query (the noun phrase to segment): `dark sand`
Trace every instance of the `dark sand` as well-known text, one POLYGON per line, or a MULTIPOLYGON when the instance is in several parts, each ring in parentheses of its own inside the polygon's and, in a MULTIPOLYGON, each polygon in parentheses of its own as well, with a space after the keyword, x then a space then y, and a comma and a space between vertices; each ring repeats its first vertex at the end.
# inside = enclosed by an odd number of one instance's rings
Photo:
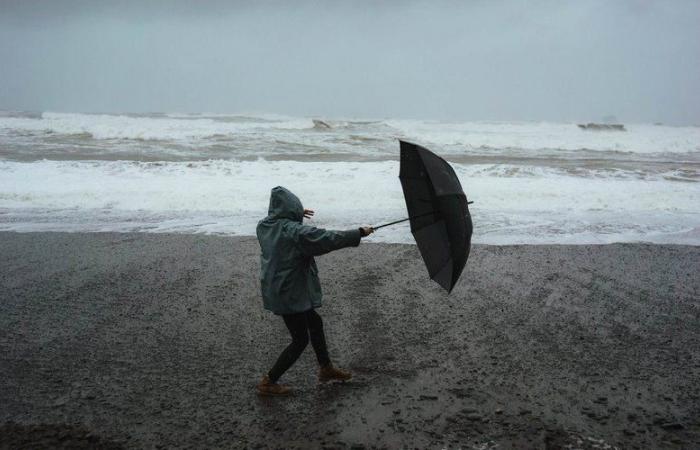
POLYGON ((257 398, 253 387, 289 340, 281 319, 262 309, 258 283, 258 246, 254 238, 132 234, 0 233, 0 447, 71 445, 75 446, 180 447, 490 448, 700 448, 700 247, 644 245, 568 246, 476 246, 460 283, 449 296, 428 278, 415 245, 366 244, 318 258, 325 294, 324 317, 332 358, 356 375, 351 383, 319 386, 311 347, 283 379, 297 389, 290 399, 257 398))

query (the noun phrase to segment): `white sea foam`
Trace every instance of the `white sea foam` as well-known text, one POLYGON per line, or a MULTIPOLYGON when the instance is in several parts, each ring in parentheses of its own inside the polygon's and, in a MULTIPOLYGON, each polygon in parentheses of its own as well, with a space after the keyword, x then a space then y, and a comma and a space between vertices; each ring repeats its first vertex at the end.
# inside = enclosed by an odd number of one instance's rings
MULTIPOLYGON (((311 223, 322 227, 343 228, 380 223, 405 217, 405 205, 398 177, 398 161, 368 162, 220 161, 151 163, 128 161, 77 162, 71 161, 0 162, 0 230, 24 230, 195 232, 252 235, 257 221, 266 214, 269 190, 276 185, 284 185, 299 195, 306 207, 316 209, 317 214, 311 223)), ((585 176, 561 170, 526 166, 453 164, 468 197, 476 202, 471 208, 475 226, 474 243, 599 243, 625 241, 673 242, 700 245, 700 183, 675 181, 664 173, 641 178, 633 171, 595 171, 585 176)), ((406 224, 380 230, 371 240, 389 242, 412 242, 406 224)))
POLYGON ((123 115, 48 113, 42 113, 41 118, 13 117, 0 117, 0 129, 9 132, 48 133, 70 135, 88 135, 96 139, 182 140, 230 135, 272 129, 286 130, 312 128, 313 124, 312 120, 302 118, 252 119, 228 117, 233 120, 219 120, 211 116, 135 116, 123 115))
MULTIPOLYGON (((324 120, 330 128, 307 119, 276 115, 180 114, 116 115, 8 112, 0 114, 0 230, 124 231, 253 234, 256 222, 265 215, 270 187, 285 184, 319 212, 312 223, 333 228, 382 223, 406 216, 405 206, 398 178, 398 138, 423 143, 452 162, 473 204, 475 243, 596 243, 638 241, 700 244, 700 128, 626 124, 627 131, 583 131, 574 124, 546 123, 443 122, 399 120, 324 120)), ((379 231, 371 240, 390 242, 413 242, 406 223, 379 231)))

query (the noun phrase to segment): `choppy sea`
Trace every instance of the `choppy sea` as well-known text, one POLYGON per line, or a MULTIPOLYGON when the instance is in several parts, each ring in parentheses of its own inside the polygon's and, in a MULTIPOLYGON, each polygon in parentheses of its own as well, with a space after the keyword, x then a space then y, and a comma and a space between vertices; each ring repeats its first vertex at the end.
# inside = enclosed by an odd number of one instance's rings
MULTIPOLYGON (((647 242, 700 245, 700 128, 644 124, 625 124, 626 131, 581 129, 574 123, 524 122, 456 122, 401 120, 344 120, 266 115, 176 114, 87 114, 0 112, 0 230, 40 231, 208 233, 230 235, 254 235, 256 222, 266 215, 270 188, 281 184, 298 194, 306 207, 316 210, 312 225, 341 229, 396 220, 407 216, 398 176, 399 138, 421 144, 447 159, 453 166, 470 201, 475 243, 504 244, 647 242)), ((380 229, 370 240, 385 242, 413 242, 407 224, 380 229)))

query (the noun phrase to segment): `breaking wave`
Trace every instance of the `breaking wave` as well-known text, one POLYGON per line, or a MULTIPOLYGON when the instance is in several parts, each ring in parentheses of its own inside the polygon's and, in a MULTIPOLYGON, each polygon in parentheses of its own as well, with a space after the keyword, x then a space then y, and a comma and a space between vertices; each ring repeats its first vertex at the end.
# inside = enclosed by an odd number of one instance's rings
POLYGON ((173 140, 175 141, 207 138, 274 129, 285 130, 311 129, 314 125, 310 119, 270 119, 241 116, 203 116, 151 115, 147 116, 131 115, 83 114, 50 113, 42 113, 40 117, 0 117, 0 128, 8 132, 17 132, 41 134, 84 135, 97 139, 173 140))
POLYGON ((404 120, 337 120, 292 117, 276 115, 184 114, 106 114, 38 113, 5 112, 0 115, 0 138, 31 137, 50 141, 40 143, 45 146, 63 137, 79 137, 103 140, 161 141, 163 157, 167 156, 167 150, 170 145, 185 144, 205 147, 214 141, 220 145, 248 146, 279 153, 294 152, 297 146, 314 146, 331 151, 354 151, 359 153, 395 151, 395 139, 401 138, 438 146, 446 154, 463 154, 467 152, 506 154, 535 154, 543 152, 576 152, 580 151, 641 154, 691 153, 700 151, 700 128, 637 124, 626 124, 627 131, 603 131, 593 132, 580 129, 575 123, 523 122, 447 122, 404 120), (276 141, 289 142, 291 146, 274 146, 276 141))

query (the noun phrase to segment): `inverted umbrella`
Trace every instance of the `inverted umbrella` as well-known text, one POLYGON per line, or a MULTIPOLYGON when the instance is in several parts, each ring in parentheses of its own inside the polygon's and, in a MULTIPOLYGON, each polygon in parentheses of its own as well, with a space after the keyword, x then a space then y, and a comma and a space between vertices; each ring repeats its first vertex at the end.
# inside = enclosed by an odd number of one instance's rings
POLYGON ((468 207, 469 202, 453 169, 445 160, 423 147, 400 140, 400 177, 409 217, 405 219, 374 227, 375 230, 383 227, 410 220, 410 228, 431 278, 450 293, 461 274, 469 256, 471 238, 473 227, 468 207))

